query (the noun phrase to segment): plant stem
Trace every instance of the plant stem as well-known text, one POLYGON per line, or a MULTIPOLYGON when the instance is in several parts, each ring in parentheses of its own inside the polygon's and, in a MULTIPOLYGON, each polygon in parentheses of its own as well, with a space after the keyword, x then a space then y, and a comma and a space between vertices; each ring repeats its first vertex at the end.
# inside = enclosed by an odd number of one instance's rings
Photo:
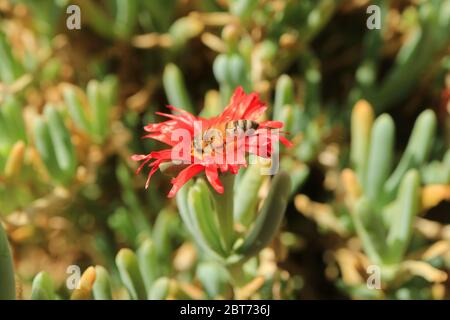
POLYGON ((231 284, 235 289, 243 287, 246 283, 245 274, 243 269, 243 265, 242 261, 233 264, 227 265, 227 269, 229 273, 230 277, 231 284))
POLYGON ((215 207, 218 219, 219 227, 220 232, 223 239, 225 251, 230 254, 233 246, 234 238, 234 222, 233 215, 234 193, 234 178, 235 178, 233 174, 225 174, 221 177, 221 181, 224 187, 224 193, 222 194, 217 193, 212 187, 211 192, 215 203, 215 207))

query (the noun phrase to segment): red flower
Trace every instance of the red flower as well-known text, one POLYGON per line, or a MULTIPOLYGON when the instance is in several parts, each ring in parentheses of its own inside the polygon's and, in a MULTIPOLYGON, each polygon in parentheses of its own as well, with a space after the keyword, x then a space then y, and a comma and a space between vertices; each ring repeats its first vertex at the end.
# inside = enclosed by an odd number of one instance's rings
POLYGON ((284 145, 291 146, 290 142, 275 130, 283 127, 283 123, 278 121, 265 121, 260 123, 256 122, 268 107, 260 101, 256 93, 246 95, 240 86, 234 93, 229 104, 219 116, 208 119, 197 117, 183 110, 178 109, 172 106, 166 106, 171 110, 177 112, 177 115, 157 112, 157 114, 170 119, 161 123, 149 124, 143 128, 149 133, 143 138, 150 138, 167 144, 171 148, 158 151, 153 151, 146 155, 133 155, 132 159, 136 161, 143 161, 137 170, 138 174, 145 165, 151 168, 146 184, 147 189, 151 177, 158 169, 162 163, 180 160, 189 163, 172 181, 172 188, 167 197, 173 197, 180 188, 191 178, 204 171, 208 181, 218 193, 223 193, 224 189, 219 178, 219 172, 230 172, 237 175, 239 168, 247 165, 244 158, 244 162, 234 161, 226 158, 227 154, 238 149, 245 153, 257 155, 268 159, 273 153, 273 142, 281 141, 284 145), (214 141, 216 147, 207 152, 202 152, 202 148, 191 142, 198 138, 199 126, 201 126, 200 137, 204 138, 204 132, 212 128, 223 128, 229 124, 253 124, 257 123, 257 127, 251 136, 241 136, 232 140, 220 139, 219 143, 213 139, 208 142, 214 141), (184 144, 189 150, 188 156, 180 157, 174 155, 175 147, 180 145, 180 140, 172 134, 180 129, 184 129, 190 139, 188 145, 184 144), (246 121, 235 122, 238 120, 246 121))

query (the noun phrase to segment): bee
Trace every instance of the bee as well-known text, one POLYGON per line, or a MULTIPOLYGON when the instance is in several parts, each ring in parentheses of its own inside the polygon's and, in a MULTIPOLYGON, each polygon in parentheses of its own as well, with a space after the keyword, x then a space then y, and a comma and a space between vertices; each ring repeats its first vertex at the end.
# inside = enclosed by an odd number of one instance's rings
POLYGON ((208 129, 201 134, 194 137, 193 146, 193 150, 199 154, 206 153, 211 153, 211 151, 216 150, 223 147, 227 139, 227 135, 235 138, 236 139, 239 135, 244 134, 248 136, 255 132, 259 127, 259 123, 251 120, 240 119, 240 120, 229 121, 217 126, 214 126, 208 129))
POLYGON ((225 130, 232 130, 233 135, 234 134, 238 134, 238 133, 243 131, 244 133, 249 131, 250 130, 257 130, 259 127, 259 123, 251 120, 236 120, 234 121, 230 121, 225 123, 225 130))

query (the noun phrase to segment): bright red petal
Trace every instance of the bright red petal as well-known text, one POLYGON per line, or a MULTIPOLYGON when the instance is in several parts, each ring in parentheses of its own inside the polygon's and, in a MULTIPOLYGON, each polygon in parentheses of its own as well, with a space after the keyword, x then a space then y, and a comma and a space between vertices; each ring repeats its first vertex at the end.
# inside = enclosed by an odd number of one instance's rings
POLYGON ((209 182, 217 192, 221 194, 224 192, 224 188, 218 176, 218 174, 217 167, 213 165, 211 166, 206 166, 205 171, 207 179, 209 182))
POLYGON ((193 177, 199 173, 204 170, 205 166, 198 164, 192 164, 186 168, 181 171, 176 178, 172 179, 172 184, 173 184, 172 188, 169 193, 168 196, 170 198, 174 197, 175 195, 184 184, 193 177))
POLYGON ((172 140, 170 136, 171 135, 160 133, 152 133, 141 137, 143 138, 147 138, 156 140, 166 144, 170 146, 173 146, 177 144, 178 142, 172 140))
POLYGON ((149 189, 148 188, 150 182, 150 180, 153 174, 159 169, 159 165, 164 161, 162 160, 157 160, 151 164, 152 168, 148 175, 145 186, 145 189, 149 189))
POLYGON ((188 125, 192 126, 193 122, 190 118, 182 116, 183 115, 176 115, 160 112, 155 112, 155 114, 169 118, 180 122, 183 122, 188 125))
POLYGON ((196 121, 196 117, 190 113, 182 109, 177 108, 171 105, 167 105, 166 107, 171 110, 179 113, 183 115, 187 118, 191 120, 192 121, 196 121))
POLYGON ((218 123, 222 123, 234 120, 244 119, 249 120, 256 120, 265 112, 266 108, 265 104, 260 101, 258 95, 254 93, 246 95, 242 87, 238 87, 231 98, 228 105, 220 115, 212 119, 211 120, 211 124, 214 125, 218 123))
POLYGON ((259 127, 264 128, 269 128, 278 129, 283 127, 284 126, 283 122, 279 121, 264 121, 259 124, 259 127))
POLYGON ((149 155, 135 155, 131 156, 131 159, 134 161, 140 161, 144 160, 144 162, 140 165, 136 171, 136 174, 138 174, 143 168, 152 158, 151 154, 147 154, 149 155))
POLYGON ((136 155, 132 155, 131 158, 134 161, 140 161, 148 158, 150 156, 148 155, 144 155, 134 154, 136 155))
POLYGON ((283 136, 280 136, 279 138, 282 143, 287 147, 292 147, 294 144, 283 136))
POLYGON ((255 120, 256 120, 266 111, 267 107, 265 104, 261 102, 257 94, 253 93, 247 97, 245 112, 242 115, 242 119, 255 120))

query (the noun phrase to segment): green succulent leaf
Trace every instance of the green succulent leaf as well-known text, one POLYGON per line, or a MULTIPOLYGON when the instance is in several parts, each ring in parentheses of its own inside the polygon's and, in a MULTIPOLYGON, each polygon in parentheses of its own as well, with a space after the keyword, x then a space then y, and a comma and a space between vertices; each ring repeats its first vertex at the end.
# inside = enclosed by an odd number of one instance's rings
POLYGON ((210 245, 211 249, 220 255, 224 255, 225 253, 222 245, 218 226, 218 222, 214 213, 208 188, 203 179, 199 179, 194 186, 190 188, 188 196, 188 203, 190 211, 195 214, 195 219, 200 231, 208 244, 210 245))
POLYGON ((182 74, 180 69, 174 64, 168 64, 164 70, 163 77, 163 81, 164 87, 169 103, 175 107, 185 110, 191 113, 195 113, 193 106, 186 88, 185 82, 182 74))
POLYGON ((27 142, 27 137, 25 127, 24 119, 22 113, 22 109, 20 105, 18 100, 12 97, 8 97, 4 102, 2 106, 1 111, 4 120, 4 124, 9 135, 12 140, 11 142, 13 143, 20 140, 27 142))
POLYGON ((22 67, 13 55, 12 50, 12 46, 8 42, 6 36, 3 32, 0 32, 0 79, 4 82, 8 84, 12 83, 20 77, 23 72, 22 67))
POLYGON ((372 129, 369 155, 364 189, 369 201, 376 204, 381 194, 384 184, 391 171, 394 154, 395 128, 394 122, 390 116, 385 114, 377 118, 372 129))
POLYGON ((139 0, 129 0, 125 1, 121 0, 116 0, 116 14, 114 28, 115 32, 120 38, 124 39, 128 39, 133 33, 136 27, 138 18, 139 8, 139 0))
POLYGON ((397 263, 401 261, 408 247, 413 231, 413 222, 420 210, 420 176, 417 170, 412 169, 406 173, 406 174, 402 180, 396 202, 397 204, 395 215, 391 220, 392 222, 386 239, 387 251, 385 258, 386 263, 397 263))
POLYGON ((150 290, 153 285, 155 281, 160 275, 161 267, 158 260, 157 250, 155 246, 151 240, 145 240, 138 250, 137 255, 138 259, 140 268, 145 286, 148 293, 150 293, 150 290))
MULTIPOLYGON (((273 119, 277 121, 283 121, 286 111, 285 111, 288 106, 292 106, 295 102, 294 97, 294 85, 292 79, 287 75, 283 75, 279 77, 276 86, 275 93, 275 97, 273 109, 273 119)), ((289 131, 288 129, 285 130, 289 131)))
POLYGON ((124 285, 127 289, 130 295, 131 299, 136 300, 143 300, 147 299, 147 294, 142 276, 139 267, 138 260, 134 252, 128 249, 123 249, 119 251, 116 257, 116 264, 119 270, 120 276, 124 285))
POLYGON ((272 181, 269 192, 251 230, 246 237, 242 246, 238 249, 238 253, 243 255, 246 257, 250 257, 255 254, 268 245, 269 242, 273 239, 281 224, 288 201, 290 192, 290 178, 288 174, 284 172, 279 172, 272 181))
POLYGON ((57 162, 56 155, 53 146, 48 126, 46 122, 41 117, 35 120, 34 130, 35 136, 35 143, 38 151, 49 173, 52 177, 58 181, 63 181, 62 173, 57 162))
POLYGON ((96 80, 91 80, 87 86, 87 95, 90 106, 92 109, 92 122, 91 126, 93 135, 97 140, 99 142, 103 142, 106 137, 108 131, 109 125, 109 113, 110 107, 108 97, 107 99, 104 93, 103 93, 101 84, 96 80))
POLYGON ((393 198, 403 177, 408 170, 412 168, 419 169, 426 161, 429 155, 434 142, 437 126, 437 120, 434 112, 430 110, 423 111, 416 121, 406 149, 396 169, 387 181, 384 188, 386 194, 393 198))
POLYGON ((53 282, 49 274, 45 272, 41 272, 33 279, 31 298, 33 300, 56 300, 56 296, 55 294, 53 282))
POLYGON ((0 280, 0 300, 16 300, 16 291, 13 264, 12 258, 11 251, 6 233, 1 223, 0 224, 0 280))
POLYGON ((366 198, 362 197, 363 198, 359 199, 355 206, 354 212, 352 214, 353 221, 357 233, 362 242, 365 253, 367 254, 372 263, 378 264, 382 261, 379 255, 379 250, 380 248, 376 239, 370 234, 366 228, 365 223, 367 226, 367 219, 372 213, 373 208, 371 208, 370 203, 366 198))
POLYGON ((367 168, 367 164, 369 155, 370 142, 374 116, 373 111, 369 104, 364 102, 359 102, 353 110, 351 120, 351 145, 350 156, 360 181, 364 181, 367 168))
POLYGON ((76 169, 76 160, 74 147, 71 141, 70 133, 65 125, 62 117, 56 109, 50 106, 47 106, 44 111, 45 116, 47 120, 48 131, 58 166, 64 176, 65 181, 70 181, 74 177, 76 169))
POLYGON ((170 279, 169 279, 165 277, 160 277, 162 278, 157 279, 153 285, 150 291, 149 298, 149 300, 163 300, 167 298, 169 294, 170 290, 170 279))
POLYGON ((181 217, 185 226, 194 240, 197 245, 204 251, 210 255, 210 256, 219 260, 222 259, 216 252, 212 250, 201 232, 197 221, 195 215, 195 213, 191 211, 190 206, 191 206, 188 201, 188 196, 190 189, 193 185, 192 181, 188 181, 177 193, 176 198, 177 206, 181 217))
POLYGON ((108 272, 104 267, 100 266, 96 266, 95 269, 96 277, 95 281, 93 285, 93 296, 95 300, 112 300, 112 288, 111 283, 110 276, 108 272))
POLYGON ((247 192, 235 192, 234 199, 234 219, 245 226, 247 226, 252 222, 257 210, 256 211, 259 198, 258 197, 258 192, 263 182, 265 177, 261 173, 261 167, 258 165, 252 165, 246 170, 237 187, 237 190, 244 190, 247 192))
POLYGON ((70 87, 64 89, 63 96, 64 94, 65 103, 67 104, 69 113, 75 124, 79 128, 88 133, 90 133, 92 129, 85 111, 78 96, 77 96, 76 92, 74 88, 68 88, 70 87))
POLYGON ((197 278, 199 279, 209 298, 213 299, 220 297, 229 297, 232 293, 232 288, 230 285, 230 280, 229 275, 226 269, 222 264, 212 261, 207 261, 199 264, 196 271, 197 278))

